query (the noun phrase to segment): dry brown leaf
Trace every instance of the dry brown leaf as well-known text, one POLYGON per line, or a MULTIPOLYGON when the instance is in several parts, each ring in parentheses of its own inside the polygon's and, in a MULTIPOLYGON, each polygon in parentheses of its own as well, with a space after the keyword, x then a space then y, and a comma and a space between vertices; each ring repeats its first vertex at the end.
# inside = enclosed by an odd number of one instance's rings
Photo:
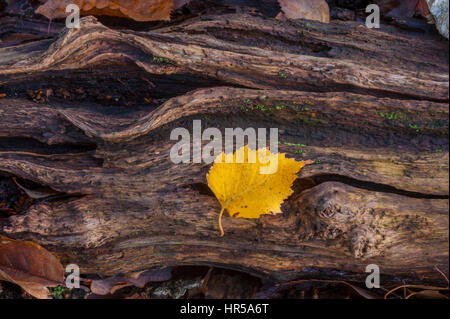
POLYGON ((83 15, 105 15, 130 18, 136 21, 149 21, 170 20, 170 14, 174 6, 174 0, 47 0, 45 4, 41 5, 36 11, 36 13, 41 14, 51 20, 68 17, 68 15, 65 11, 66 6, 72 3, 77 5, 83 15))
POLYGON ((376 0, 375 3, 379 6, 382 13, 389 16, 407 18, 413 17, 416 14, 420 14, 424 17, 427 18, 430 14, 427 4, 425 0, 404 0, 400 1, 392 0, 376 0))
POLYGON ((70 4, 72 4, 72 1, 68 0, 47 0, 44 4, 38 7, 35 12, 36 14, 40 14, 44 16, 50 20, 57 19, 61 19, 67 17, 68 15, 66 12, 66 7, 70 4))
POLYGON ((409 299, 413 297, 415 298, 426 299, 449 299, 449 297, 437 291, 433 290, 422 290, 424 291, 414 292, 408 295, 405 299, 409 299))
POLYGON ((416 7, 416 13, 420 14, 422 17, 426 18, 430 21, 432 21, 433 18, 432 17, 427 3, 426 0, 419 0, 419 1, 416 7))
MULTIPOLYGON (((420 285, 404 284, 406 285, 401 285, 394 288, 389 291, 384 295, 384 299, 387 299, 387 297, 397 290, 406 288, 411 289, 417 289, 429 291, 448 291, 449 289, 449 287, 440 287, 432 286, 420 285)), ((423 293, 426 294, 430 294, 428 293, 423 293)))
POLYGON ((48 299, 49 292, 47 288, 57 286, 63 283, 64 277, 64 268, 56 257, 38 244, 28 241, 24 242, 15 240, 0 236, 0 279, 20 285, 23 289, 33 296, 40 299, 48 299))
POLYGON ((257 299, 267 299, 272 297, 274 293, 280 290, 297 285, 304 283, 314 282, 325 283, 333 283, 346 285, 352 289, 362 297, 366 299, 380 299, 382 297, 366 289, 361 288, 348 282, 342 280, 308 279, 303 280, 297 280, 284 283, 269 287, 264 290, 260 291, 255 297, 257 299))
POLYGON ((402 1, 390 0, 376 0, 375 3, 379 6, 382 13, 392 16, 403 17, 412 17, 415 11, 417 4, 418 0, 406 0, 402 1))
POLYGON ((121 13, 130 18, 137 21, 151 21, 166 20, 170 20, 170 14, 172 10, 173 6, 173 0, 130 0, 126 1, 122 0, 110 0, 109 8, 113 9, 118 7, 121 13))
POLYGON ((174 2, 173 10, 174 8, 174 10, 180 8, 190 2, 192 0, 173 0, 174 2))
POLYGON ((289 19, 304 19, 315 20, 326 23, 330 23, 330 12, 328 4, 325 0, 278 0, 279 3, 284 16, 289 19))
POLYGON ((94 294, 101 295, 113 294, 119 289, 133 285, 137 287, 142 288, 149 282, 159 282, 169 280, 171 277, 171 268, 164 268, 166 269, 151 270, 140 272, 135 274, 128 277, 124 277, 118 276, 100 280, 93 280, 91 284, 91 290, 94 294))

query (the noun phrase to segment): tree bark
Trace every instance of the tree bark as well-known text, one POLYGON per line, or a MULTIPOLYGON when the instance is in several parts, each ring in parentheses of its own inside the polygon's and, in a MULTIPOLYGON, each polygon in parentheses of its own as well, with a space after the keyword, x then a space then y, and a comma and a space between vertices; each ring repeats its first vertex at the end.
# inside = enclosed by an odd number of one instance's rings
POLYGON ((282 281, 306 276, 363 277, 367 265, 376 263, 387 280, 397 277, 418 281, 440 281, 440 275, 433 267, 448 273, 448 179, 448 43, 433 35, 403 32, 390 27, 373 31, 357 23, 322 24, 309 21, 279 21, 246 14, 226 14, 199 18, 148 32, 110 29, 91 17, 83 18, 80 29, 64 30, 54 41, 46 39, 0 49, 0 91, 8 96, 0 100, 0 167, 5 179, 14 179, 26 190, 43 187, 52 195, 34 200, 21 211, 0 217, 0 233, 12 238, 36 241, 55 253, 65 262, 80 264, 83 273, 114 275, 151 268, 178 265, 207 265, 236 269, 282 281), (222 132, 229 127, 278 127, 280 134, 280 151, 297 160, 314 160, 316 164, 305 166, 293 187, 295 193, 284 202, 282 215, 264 215, 258 220, 224 217, 225 237, 218 237, 217 218, 221 207, 206 184, 207 164, 174 164, 170 159, 170 131, 178 126, 191 130, 193 119, 201 119, 204 127, 218 127, 222 132))

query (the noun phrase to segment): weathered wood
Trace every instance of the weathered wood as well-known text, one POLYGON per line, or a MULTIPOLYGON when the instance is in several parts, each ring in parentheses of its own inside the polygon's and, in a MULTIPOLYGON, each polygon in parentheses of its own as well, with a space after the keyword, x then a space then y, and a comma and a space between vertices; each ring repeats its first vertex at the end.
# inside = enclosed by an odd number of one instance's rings
POLYGON ((84 18, 81 30, 65 31, 52 45, 42 42, 1 49, 0 67, 0 91, 8 93, 8 98, 0 99, 0 170, 18 178, 52 188, 61 195, 35 202, 23 212, 0 219, 0 233, 13 238, 34 240, 55 252, 66 262, 79 264, 84 272, 112 275, 154 267, 174 265, 210 265, 227 267, 265 275, 277 280, 286 280, 322 271, 339 270, 340 276, 364 273, 366 264, 377 263, 384 275, 393 275, 419 281, 438 281, 440 275, 434 266, 448 273, 448 43, 438 41, 432 37, 397 33, 393 30, 371 31, 352 23, 326 25, 305 21, 281 22, 248 15, 210 16, 147 33, 109 29, 91 18, 84 18), (294 185, 294 193, 283 206, 284 214, 253 220, 224 218, 225 237, 219 238, 216 224, 220 206, 206 185, 207 164, 175 164, 170 161, 170 131, 177 126, 191 129, 193 119, 201 119, 204 126, 219 128, 223 132, 226 127, 278 127, 280 134, 280 151, 299 160, 313 159, 316 164, 305 167, 294 185), (64 76, 80 85, 105 76, 107 88, 114 89, 118 70, 125 87, 137 76, 149 87, 148 93, 167 100, 156 108, 134 104, 127 107, 93 103, 89 96, 82 102, 55 100, 40 105, 25 99, 27 89, 56 89, 64 76), (35 59, 27 60, 32 49, 35 59))
POLYGON ((70 70, 98 66, 105 62, 131 60, 150 74, 195 73, 238 85, 259 89, 278 88, 301 90, 329 90, 362 92, 387 96, 392 95, 442 101, 448 100, 448 52, 445 42, 428 41, 394 34, 372 31, 361 25, 335 25, 331 28, 314 22, 299 22, 291 24, 249 16, 231 15, 226 17, 212 17, 199 22, 148 33, 138 32, 122 32, 109 29, 90 17, 83 19, 83 28, 66 31, 47 51, 31 60, 23 60, 20 55, 11 58, 8 62, 16 64, 0 71, 0 84, 5 84, 4 77, 8 75, 8 81, 30 73, 49 72, 53 70, 70 70), (173 62, 162 67, 160 63, 153 63, 152 56, 163 58, 173 62), (246 38, 251 34, 251 30, 259 30, 257 35, 252 34, 252 41, 246 38), (211 38, 209 31, 216 35, 211 38))

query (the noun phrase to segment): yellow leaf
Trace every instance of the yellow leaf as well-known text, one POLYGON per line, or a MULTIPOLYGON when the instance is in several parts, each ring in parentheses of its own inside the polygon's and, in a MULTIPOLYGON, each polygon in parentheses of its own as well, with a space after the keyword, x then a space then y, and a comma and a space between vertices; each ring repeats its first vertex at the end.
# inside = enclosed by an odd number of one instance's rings
POLYGON ((258 218, 263 214, 276 214, 281 212, 281 204, 293 192, 291 188, 292 184, 297 177, 297 172, 305 165, 312 162, 299 162, 294 159, 285 158, 285 154, 273 154, 268 149, 252 150, 246 145, 232 154, 226 154, 223 152, 217 157, 207 176, 208 184, 220 203, 222 208, 219 217, 220 236, 224 234, 221 221, 223 213, 226 209, 231 217, 254 218, 258 218), (268 169, 274 162, 277 166, 276 171, 272 174, 264 174, 264 169, 268 169), (243 154, 243 160, 238 160, 243 154))

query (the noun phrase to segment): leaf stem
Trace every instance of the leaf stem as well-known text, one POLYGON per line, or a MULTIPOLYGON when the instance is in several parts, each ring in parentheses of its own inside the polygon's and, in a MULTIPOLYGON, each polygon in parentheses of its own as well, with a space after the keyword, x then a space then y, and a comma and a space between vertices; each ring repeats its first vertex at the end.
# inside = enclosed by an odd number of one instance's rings
POLYGON ((247 193, 258 186, 263 184, 267 181, 268 177, 266 177, 262 182, 257 184, 252 187, 241 192, 233 196, 228 200, 224 203, 221 209, 219 216, 219 221, 220 237, 224 237, 224 233, 222 225, 222 217, 225 209, 231 201, 232 201, 237 197, 241 196, 246 193, 247 193))
POLYGON ((225 206, 223 206, 220 212, 218 219, 219 223, 220 237, 223 237, 224 235, 224 231, 222 225, 222 218, 225 208, 225 206))

